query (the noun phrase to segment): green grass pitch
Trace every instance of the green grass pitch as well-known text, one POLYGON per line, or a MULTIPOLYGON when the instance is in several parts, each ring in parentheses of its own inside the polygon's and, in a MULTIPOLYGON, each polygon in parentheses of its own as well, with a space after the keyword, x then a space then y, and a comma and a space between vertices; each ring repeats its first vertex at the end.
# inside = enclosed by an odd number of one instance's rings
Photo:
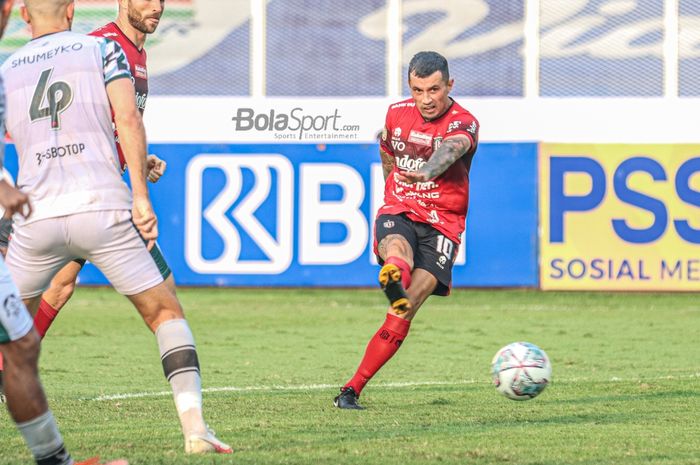
MULTIPOLYGON (((547 293, 518 290, 457 290, 449 298, 431 298, 420 311, 401 350, 364 390, 361 400, 367 411, 339 411, 330 403, 339 386, 354 372, 367 342, 383 320, 386 306, 379 290, 274 290, 184 289, 179 291, 197 342, 203 376, 205 414, 210 426, 237 451, 231 456, 186 457, 173 403, 160 364, 156 342, 129 303, 111 290, 80 288, 43 343, 41 377, 70 452, 80 460, 99 453, 104 459, 127 458, 134 465, 223 464, 554 464, 700 464, 700 307, 697 294, 547 293), (553 382, 541 396, 528 402, 513 402, 497 394, 490 381, 490 360, 501 346, 517 340, 531 341, 546 350, 553 363, 553 382)), ((5 410, 0 413, 0 465, 31 463, 31 459, 5 410)))

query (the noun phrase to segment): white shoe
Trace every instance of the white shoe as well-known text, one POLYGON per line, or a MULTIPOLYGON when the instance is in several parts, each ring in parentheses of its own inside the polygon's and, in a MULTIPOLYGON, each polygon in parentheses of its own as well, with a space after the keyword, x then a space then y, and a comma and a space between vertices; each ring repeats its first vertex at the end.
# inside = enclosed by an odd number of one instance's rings
POLYGON ((188 436, 185 440, 185 452, 188 454, 203 454, 208 453, 229 454, 233 453, 233 448, 217 439, 212 431, 208 430, 205 435, 195 434, 188 436))

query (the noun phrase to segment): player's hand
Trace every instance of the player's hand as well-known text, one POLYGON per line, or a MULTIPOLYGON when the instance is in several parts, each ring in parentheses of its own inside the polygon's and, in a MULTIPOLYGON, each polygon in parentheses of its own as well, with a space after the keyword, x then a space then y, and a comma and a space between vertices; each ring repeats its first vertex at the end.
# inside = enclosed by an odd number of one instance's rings
POLYGON ((147 162, 146 166, 147 172, 147 180, 155 184, 165 172, 167 165, 165 161, 153 154, 149 154, 147 157, 147 162))
POLYGON ((6 180, 0 180, 0 205, 5 208, 5 216, 10 217, 16 213, 20 214, 22 217, 27 218, 32 214, 32 207, 28 195, 27 195, 8 183, 6 180))
POLYGON ((420 171, 399 171, 396 176, 397 180, 404 183, 411 184, 418 182, 425 182, 429 180, 427 174, 420 171))
POLYGON ((157 218, 154 212, 150 201, 147 197, 139 196, 134 196, 132 210, 132 218, 135 225, 143 238, 149 242, 148 247, 151 248, 153 242, 157 239, 158 235, 157 218))

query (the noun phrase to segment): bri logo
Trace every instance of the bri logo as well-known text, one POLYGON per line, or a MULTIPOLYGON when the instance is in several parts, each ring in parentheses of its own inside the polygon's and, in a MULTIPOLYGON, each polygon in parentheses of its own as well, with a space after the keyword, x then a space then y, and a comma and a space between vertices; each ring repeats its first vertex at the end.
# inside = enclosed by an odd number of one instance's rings
POLYGON ((186 169, 187 194, 186 199, 186 222, 185 257, 191 268, 198 273, 247 274, 276 274, 285 271, 292 262, 293 199, 288 193, 293 191, 293 167, 285 157, 275 154, 257 154, 253 156, 240 155, 236 157, 204 154, 192 158, 186 169), (218 171, 224 174, 225 185, 208 205, 203 206, 204 178, 205 171, 218 171), (255 212, 276 192, 276 226, 272 232, 260 222, 255 212), (217 257, 207 257, 202 228, 206 221, 223 243, 223 249, 217 257), (241 257, 242 245, 241 232, 252 238, 266 257, 265 259, 246 260, 241 257), (244 171, 252 173, 256 180, 251 189, 242 195, 244 180, 244 171), (273 172, 277 185, 273 186, 273 172), (236 221, 237 228, 233 223, 232 219, 236 221))

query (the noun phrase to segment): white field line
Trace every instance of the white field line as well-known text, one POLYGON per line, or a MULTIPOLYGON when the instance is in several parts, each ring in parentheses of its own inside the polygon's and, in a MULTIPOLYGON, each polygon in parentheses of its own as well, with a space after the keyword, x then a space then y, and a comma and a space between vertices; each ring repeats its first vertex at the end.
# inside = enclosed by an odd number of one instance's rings
MULTIPOLYGON (((220 392, 275 392, 314 391, 338 388, 339 384, 302 384, 300 385, 263 385, 239 387, 235 386, 230 386, 207 388, 202 389, 203 393, 220 392)), ((424 381, 379 383, 371 385, 373 389, 403 388, 427 386, 459 386, 477 384, 490 384, 490 381, 470 379, 452 381, 424 381)), ((625 378, 613 377, 607 380, 600 380, 584 378, 555 379, 553 383, 600 382, 642 382, 666 380, 700 378, 700 372, 686 375, 670 376, 663 376, 648 378, 625 378)), ((141 398, 171 396, 173 391, 156 391, 154 392, 140 392, 98 396, 88 400, 97 401, 106 401, 141 398)))

